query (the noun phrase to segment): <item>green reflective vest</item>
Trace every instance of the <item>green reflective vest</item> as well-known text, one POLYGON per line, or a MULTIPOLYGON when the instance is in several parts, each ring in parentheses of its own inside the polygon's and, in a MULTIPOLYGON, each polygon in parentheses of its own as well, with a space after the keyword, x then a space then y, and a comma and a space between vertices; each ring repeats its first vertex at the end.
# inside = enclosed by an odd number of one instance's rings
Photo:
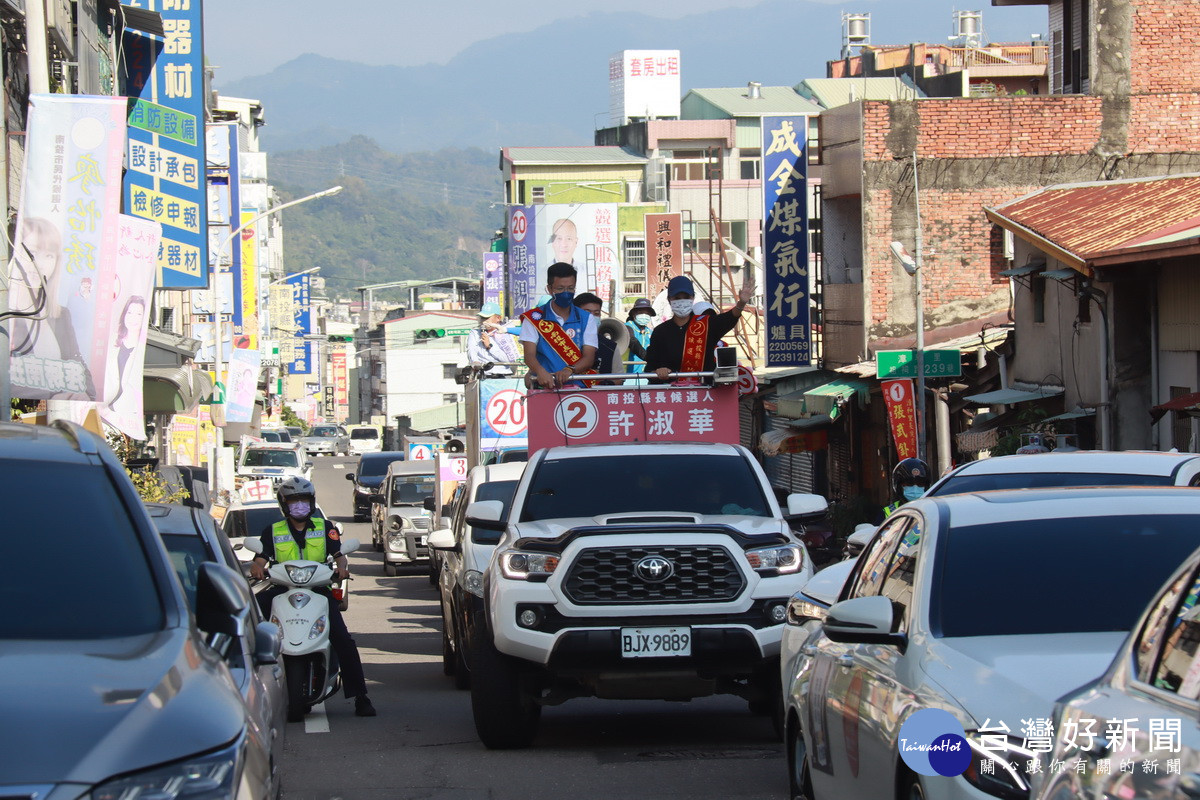
POLYGON ((897 510, 904 503, 900 502, 894 502, 884 507, 884 517, 885 519, 897 510))
POLYGON ((303 556, 287 521, 281 520, 275 523, 272 530, 275 561, 280 562, 303 560, 322 562, 326 561, 326 532, 324 519, 312 519, 313 528, 306 531, 303 556))

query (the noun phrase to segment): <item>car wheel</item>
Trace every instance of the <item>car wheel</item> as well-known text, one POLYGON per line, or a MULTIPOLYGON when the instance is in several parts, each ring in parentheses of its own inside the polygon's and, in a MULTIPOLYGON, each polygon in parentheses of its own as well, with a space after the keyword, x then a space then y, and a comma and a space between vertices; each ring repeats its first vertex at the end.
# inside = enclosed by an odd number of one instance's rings
POLYGON ((925 795, 921 785, 919 776, 909 771, 905 776, 898 795, 898 800, 925 800, 925 795))
POLYGON ((472 676, 471 694, 473 717, 477 733, 482 743, 489 749, 514 749, 530 747, 537 729, 542 708, 537 703, 531 683, 531 676, 524 673, 519 662, 497 651, 490 641, 482 641, 473 649, 471 670, 472 676))
POLYGON ((471 673, 465 657, 462 636, 457 639, 458 645, 455 649, 455 665, 453 679, 455 689, 460 690, 468 690, 471 686, 471 673))
POLYGON ((396 565, 390 562, 385 562, 384 567, 384 574, 388 577, 396 577, 397 573, 397 569, 396 565))
POLYGON ((445 619, 443 614, 442 649, 442 667, 444 676, 451 676, 455 675, 457 663, 455 656, 455 649, 447 632, 445 619))
POLYGON ((793 800, 814 800, 815 795, 812 786, 810 765, 807 753, 807 746, 799 723, 793 723, 789 728, 787 736, 787 751, 790 785, 789 797, 793 800))
POLYGON ((429 584, 432 586, 438 586, 439 571, 437 562, 431 553, 429 558, 428 573, 429 584))

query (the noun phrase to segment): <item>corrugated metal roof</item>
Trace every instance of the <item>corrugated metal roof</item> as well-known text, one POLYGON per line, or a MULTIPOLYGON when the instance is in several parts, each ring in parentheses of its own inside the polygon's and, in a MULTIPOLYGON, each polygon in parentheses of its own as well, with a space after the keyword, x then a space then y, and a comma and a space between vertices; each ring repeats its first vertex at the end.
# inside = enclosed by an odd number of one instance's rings
POLYGON ((591 163, 626 164, 645 164, 648 159, 629 148, 613 146, 567 146, 563 147, 514 147, 504 148, 504 158, 515 164, 568 164, 591 163))
POLYGON ((804 80, 795 86, 794 90, 801 96, 819 104, 826 109, 832 108, 863 100, 911 100, 925 97, 925 93, 898 77, 870 77, 866 78, 813 78, 804 80))
POLYGON ((997 207, 985 210, 993 221, 1019 234, 1030 233, 1082 262, 1105 256, 1120 256, 1123 250, 1133 257, 1135 248, 1168 247, 1195 240, 1200 224, 1200 175, 1182 175, 1170 177, 1051 186, 997 207))
POLYGON ((802 97, 791 87, 781 87, 761 86, 760 91, 761 97, 756 99, 748 97, 748 88, 715 88, 693 89, 689 93, 699 97, 732 116, 737 117, 788 114, 819 114, 821 108, 816 104, 802 97))

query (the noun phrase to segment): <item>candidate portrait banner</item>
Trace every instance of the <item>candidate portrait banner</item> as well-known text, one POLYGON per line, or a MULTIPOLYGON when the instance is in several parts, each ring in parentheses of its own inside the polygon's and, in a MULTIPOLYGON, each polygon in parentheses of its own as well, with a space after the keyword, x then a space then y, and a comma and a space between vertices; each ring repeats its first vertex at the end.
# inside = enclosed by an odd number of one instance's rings
POLYGON ((122 155, 126 132, 124 98, 35 94, 30 97, 22 191, 18 209, 13 258, 9 265, 9 310, 31 315, 12 320, 10 330, 12 391, 15 398, 101 401, 109 344, 106 338, 114 293, 121 195, 122 155))
POLYGON ((110 350, 104 385, 104 401, 99 407, 99 414, 105 422, 133 439, 142 440, 146 439, 143 400, 144 358, 162 229, 158 223, 126 215, 120 215, 116 291, 113 306, 115 312, 104 336, 110 350))

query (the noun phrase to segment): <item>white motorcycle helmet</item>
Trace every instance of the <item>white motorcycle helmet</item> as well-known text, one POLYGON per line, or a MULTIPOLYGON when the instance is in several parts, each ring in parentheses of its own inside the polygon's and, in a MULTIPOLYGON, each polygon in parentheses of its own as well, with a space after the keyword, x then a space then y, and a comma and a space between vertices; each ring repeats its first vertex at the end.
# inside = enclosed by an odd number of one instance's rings
POLYGON ((294 476, 288 478, 281 483, 276 492, 277 499, 281 510, 285 517, 288 516, 288 501, 307 497, 311 502, 315 511, 315 487, 311 481, 299 476, 294 476))

